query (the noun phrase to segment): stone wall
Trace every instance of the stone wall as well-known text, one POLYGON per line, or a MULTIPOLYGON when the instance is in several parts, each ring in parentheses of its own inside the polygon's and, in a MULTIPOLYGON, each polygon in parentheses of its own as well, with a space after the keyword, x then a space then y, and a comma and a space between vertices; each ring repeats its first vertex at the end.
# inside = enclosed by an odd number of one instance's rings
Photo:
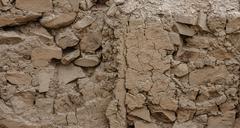
POLYGON ((239 85, 240 39, 240 1, 234 0, 108 0, 0 0, 0 128, 240 128, 239 85))

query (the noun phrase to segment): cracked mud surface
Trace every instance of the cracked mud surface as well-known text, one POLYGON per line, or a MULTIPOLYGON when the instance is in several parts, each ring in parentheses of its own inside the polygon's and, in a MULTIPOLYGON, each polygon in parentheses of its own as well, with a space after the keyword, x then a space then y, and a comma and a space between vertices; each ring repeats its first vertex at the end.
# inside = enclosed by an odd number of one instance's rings
POLYGON ((170 0, 166 1, 162 0, 43 0, 39 1, 33 0, 0 0, 0 128, 240 128, 239 77, 240 51, 240 2, 236 0, 170 0))

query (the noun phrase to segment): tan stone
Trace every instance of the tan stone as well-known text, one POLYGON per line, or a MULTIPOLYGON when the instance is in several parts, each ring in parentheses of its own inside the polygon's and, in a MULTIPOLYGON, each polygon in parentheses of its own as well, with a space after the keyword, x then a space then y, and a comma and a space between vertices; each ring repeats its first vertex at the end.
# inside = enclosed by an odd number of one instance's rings
POLYGON ((120 5, 124 3, 126 1, 124 0, 114 0, 114 2, 116 5, 120 5))
POLYGON ((235 111, 226 111, 228 112, 224 112, 222 116, 210 116, 208 120, 207 127, 208 128, 233 128, 234 126, 235 119, 236 113, 235 111))
POLYGON ((233 55, 223 48, 217 48, 219 49, 215 49, 209 52, 209 54, 216 58, 216 59, 221 60, 225 60, 230 59, 234 56, 233 55))
POLYGON ((74 11, 78 11, 79 10, 80 0, 69 0, 70 3, 72 7, 73 12, 74 11))
POLYGON ((97 55, 86 55, 82 57, 77 59, 77 60, 74 61, 74 65, 75 64, 82 67, 93 67, 97 66, 100 62, 100 60, 97 55))
POLYGON ((55 14, 51 14, 43 16, 43 17, 40 21, 41 25, 42 25, 47 28, 55 29, 68 26, 69 25, 73 23, 76 17, 76 13, 75 12, 71 12, 69 13, 65 13, 55 14))
POLYGON ((138 120, 134 121, 134 128, 157 128, 157 125, 153 123, 149 123, 138 120))
POLYGON ((80 56, 80 51, 79 50, 75 50, 73 51, 68 53, 64 55, 63 56, 61 60, 62 64, 69 64, 74 60, 80 56))
POLYGON ((176 122, 174 123, 173 128, 204 128, 204 125, 191 121, 187 121, 187 122, 180 123, 176 122))
POLYGON ((43 69, 42 70, 38 72, 38 78, 39 86, 38 90, 40 93, 45 92, 47 92, 49 89, 50 83, 53 78, 55 70, 55 68, 51 67, 43 69))
POLYGON ((39 1, 31 0, 16 0, 16 7, 23 10, 37 12, 44 12, 49 11, 53 8, 52 1, 53 0, 43 0, 39 1))
POLYGON ((79 78, 84 78, 85 76, 84 72, 83 72, 82 68, 75 66, 72 64, 66 66, 64 65, 60 65, 57 67, 58 71, 58 79, 60 84, 64 84, 64 85, 68 83, 78 79, 79 78))
POLYGON ((146 97, 142 94, 139 93, 134 95, 132 94, 127 93, 126 96, 126 102, 125 102, 128 107, 130 110, 134 110, 136 108, 142 108, 144 103, 145 103, 146 97))
POLYGON ((163 109, 172 111, 176 111, 178 108, 178 101, 175 99, 165 95, 162 95, 160 98, 160 105, 163 109))
POLYGON ((239 15, 233 18, 234 19, 229 19, 226 25, 226 33, 233 33, 239 30, 240 28, 240 16, 239 18, 240 14, 237 14, 239 15))
POLYGON ((177 46, 181 46, 183 42, 182 41, 182 40, 179 34, 174 32, 169 32, 169 36, 171 43, 177 46))
POLYGON ((180 14, 174 16, 174 17, 176 21, 180 23, 192 25, 196 25, 197 23, 197 17, 189 15, 178 15, 180 14))
POLYGON ((5 128, 39 128, 39 126, 35 124, 25 123, 20 121, 20 120, 13 119, 9 118, 11 119, 0 119, 0 127, 5 128))
POLYGON ((102 42, 102 36, 100 32, 88 32, 90 33, 85 34, 81 40, 80 44, 80 48, 82 52, 93 53, 101 46, 102 42))
POLYGON ((228 72, 225 66, 217 66, 219 67, 215 67, 213 68, 207 67, 203 69, 196 70, 190 73, 189 77, 189 81, 190 85, 197 85, 206 84, 208 82, 214 82, 218 80, 222 80, 226 79, 227 75, 228 77, 228 72))
POLYGON ((142 107, 144 108, 136 109, 134 110, 129 113, 131 115, 142 119, 146 121, 151 122, 151 120, 150 113, 147 107, 142 107))
POLYGON ((31 79, 32 79, 30 75, 23 72, 12 71, 8 71, 5 76, 5 77, 11 84, 22 85, 30 85, 31 83, 31 79))
POLYGON ((186 38, 186 44, 188 47, 201 48, 210 48, 211 45, 217 42, 216 39, 212 38, 214 37, 202 36, 194 36, 190 38, 186 38))
POLYGON ((57 47, 54 47, 40 48, 41 47, 33 49, 31 56, 32 61, 34 66, 47 66, 48 64, 51 60, 52 59, 61 59, 62 57, 62 51, 61 49, 57 47))
POLYGON ((201 11, 199 14, 197 26, 198 25, 202 31, 206 31, 209 32, 210 31, 207 25, 207 14, 206 14, 201 11))
POLYGON ((178 77, 182 77, 188 74, 189 72, 187 64, 180 64, 173 69, 173 73, 178 77))
POLYGON ((77 122, 76 114, 73 112, 71 112, 67 114, 67 121, 69 125, 73 124, 71 125, 76 125, 78 121, 77 122))
POLYGON ((21 114, 27 111, 33 107, 34 103, 34 95, 30 92, 22 92, 20 93, 19 93, 16 95, 12 97, 11 96, 10 102, 13 108, 13 109, 16 114, 21 114))
POLYGON ((72 47, 78 44, 79 42, 79 40, 76 36, 70 29, 68 29, 64 30, 64 31, 57 34, 55 40, 56 40, 56 44, 63 49, 66 49, 68 47, 72 47))
POLYGON ((195 35, 196 31, 195 33, 195 30, 184 24, 176 23, 174 27, 175 27, 176 30, 179 34, 187 36, 191 36, 195 35))
POLYGON ((21 42, 24 41, 24 38, 19 34, 15 32, 11 31, 0 31, 0 45, 3 44, 16 44, 21 42))
POLYGON ((0 27, 9 26, 13 26, 25 24, 32 21, 36 21, 40 16, 41 18, 41 14, 40 13, 36 13, 28 12, 30 13, 26 13, 17 15, 12 15, 0 16, 0 27))
POLYGON ((37 108, 40 113, 44 113, 51 114, 53 112, 53 108, 54 100, 53 98, 37 98, 35 102, 37 102, 35 104, 37 108))
POLYGON ((158 106, 155 106, 155 108, 151 107, 149 108, 152 109, 151 112, 152 113, 151 116, 158 121, 164 122, 166 123, 170 123, 175 121, 176 119, 176 117, 175 112, 166 110, 161 110, 163 109, 158 106))
POLYGON ((240 118, 237 118, 235 121, 235 123, 234 128, 240 128, 240 118))
POLYGON ((81 30, 92 24, 92 23, 97 19, 89 15, 88 15, 86 16, 80 20, 75 23, 73 27, 76 29, 80 29, 81 30))

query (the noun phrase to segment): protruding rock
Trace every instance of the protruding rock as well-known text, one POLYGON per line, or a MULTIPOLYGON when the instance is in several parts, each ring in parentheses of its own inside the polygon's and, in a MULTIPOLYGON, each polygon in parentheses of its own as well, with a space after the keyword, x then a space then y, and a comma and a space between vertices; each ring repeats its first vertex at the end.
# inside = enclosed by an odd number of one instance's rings
POLYGON ((53 14, 48 15, 44 16, 43 17, 40 21, 40 22, 44 27, 48 28, 55 29, 68 26, 69 25, 73 23, 76 17, 76 13, 75 12, 71 12, 69 13, 53 14))
POLYGON ((52 1, 53 0, 42 0, 38 1, 32 0, 16 0, 16 7, 23 10, 37 12, 44 12, 49 11, 53 8, 52 1))
POLYGON ((51 60, 52 59, 61 59, 62 57, 62 52, 61 48, 55 47, 50 47, 46 48, 37 48, 33 49, 31 56, 32 61, 34 66, 44 66, 48 65, 48 64, 51 60))
POLYGON ((47 92, 49 89, 50 83, 53 78, 55 70, 56 69, 52 67, 48 67, 48 68, 43 69, 37 74, 38 78, 39 86, 38 90, 40 93, 45 92, 47 92))
POLYGON ((74 60, 80 56, 80 51, 79 50, 75 50, 71 52, 64 55, 61 61, 63 65, 64 64, 69 64, 74 60))
POLYGON ((134 128, 157 128, 157 125, 153 123, 148 123, 140 120, 136 120, 135 122, 134 120, 134 128))
POLYGON ((210 31, 207 25, 207 14, 206 14, 201 11, 199 14, 198 21, 197 25, 199 26, 201 30, 209 32, 210 31))
POLYGON ((190 85, 200 85, 210 81, 213 82, 215 82, 217 80, 222 80, 226 79, 227 75, 228 77, 228 72, 226 68, 226 66, 219 66, 214 68, 208 67, 202 69, 196 70, 190 73, 189 80, 190 85))
POLYGON ((79 78, 84 78, 85 76, 84 72, 83 72, 82 68, 75 66, 72 64, 68 65, 60 65, 56 68, 58 68, 58 79, 60 84, 66 84, 75 80, 79 78))
POLYGON ((73 27, 76 29, 77 29, 81 30, 90 25, 97 19, 89 15, 88 15, 86 16, 80 20, 75 23, 73 27))
POLYGON ((77 60, 74 61, 75 64, 82 67, 93 67, 97 66, 100 62, 100 60, 97 55, 86 55, 82 57, 77 59, 77 60))
POLYGON ((179 34, 174 32, 169 32, 169 36, 171 43, 177 46, 181 46, 182 44, 182 40, 179 34))
POLYGON ((82 52, 93 53, 101 46, 102 40, 102 36, 100 32, 90 32, 86 34, 85 34, 82 39, 80 43, 80 48, 82 52))
POLYGON ((25 39, 21 38, 23 37, 18 34, 18 33, 11 31, 0 31, 0 45, 3 44, 16 44, 23 41, 25 39))
POLYGON ((195 30, 193 29, 188 26, 184 24, 176 23, 175 26, 177 32, 182 35, 188 36, 192 36, 197 32, 193 31, 195 30))
POLYGON ((143 107, 145 108, 136 109, 130 112, 129 114, 136 117, 140 118, 146 121, 151 122, 151 119, 149 109, 148 111, 147 107, 143 107))
POLYGON ((9 26, 13 26, 25 24, 32 21, 36 21, 40 16, 41 18, 41 14, 40 13, 36 13, 28 12, 30 13, 26 13, 15 15, 16 14, 10 15, 4 15, 0 16, 0 27, 9 26))
POLYGON ((189 70, 188 72, 188 68, 187 64, 179 64, 178 66, 173 69, 173 73, 178 77, 182 77, 188 74, 189 70))
POLYGON ((178 15, 180 14, 174 16, 174 17, 176 21, 180 23, 192 25, 196 25, 197 23, 197 17, 188 15, 178 15))
POLYGON ((145 103, 146 98, 143 94, 139 94, 141 93, 135 95, 128 93, 126 95, 126 101, 125 101, 127 105, 130 110, 134 110, 136 108, 142 108, 144 103, 145 103))
POLYGON ((66 49, 68 47, 72 47, 78 44, 79 42, 79 40, 76 36, 71 30, 67 29, 66 30, 60 33, 56 36, 56 44, 63 49, 66 49))
POLYGON ((5 77, 11 84, 22 85, 30 85, 31 83, 31 76, 23 72, 11 71, 10 71, 6 73, 5 77))

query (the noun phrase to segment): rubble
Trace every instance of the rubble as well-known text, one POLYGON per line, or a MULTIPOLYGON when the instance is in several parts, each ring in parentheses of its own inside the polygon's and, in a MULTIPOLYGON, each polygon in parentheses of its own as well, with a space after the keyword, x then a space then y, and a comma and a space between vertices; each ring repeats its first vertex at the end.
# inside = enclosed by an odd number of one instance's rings
POLYGON ((31 79, 32 79, 30 75, 26 73, 22 72, 12 71, 8 71, 5 76, 5 77, 11 84, 18 85, 29 85, 27 86, 31 85, 31 79))
POLYGON ((53 7, 52 2, 51 0, 42 0, 38 2, 36 2, 33 0, 16 0, 16 7, 23 10, 37 12, 46 12, 52 10, 53 7))
POLYGON ((97 66, 100 62, 100 60, 97 55, 84 55, 86 56, 81 57, 74 61, 74 65, 75 64, 82 67, 93 67, 97 66))
POLYGON ((67 49, 65 48, 76 46, 79 42, 79 40, 71 30, 67 29, 68 30, 65 30, 62 32, 56 35, 55 40, 56 40, 56 44, 63 49, 67 49))
POLYGON ((42 19, 40 21, 41 25, 42 25, 47 28, 56 29, 68 26, 69 25, 74 22, 74 21, 76 17, 76 13, 75 12, 72 12, 68 13, 64 13, 56 14, 52 14, 44 15, 42 19))
POLYGON ((31 54, 31 58, 34 66, 47 66, 51 60, 52 59, 61 59, 62 57, 62 50, 60 48, 56 47, 49 47, 47 48, 37 48, 33 49, 32 53, 31 54))

